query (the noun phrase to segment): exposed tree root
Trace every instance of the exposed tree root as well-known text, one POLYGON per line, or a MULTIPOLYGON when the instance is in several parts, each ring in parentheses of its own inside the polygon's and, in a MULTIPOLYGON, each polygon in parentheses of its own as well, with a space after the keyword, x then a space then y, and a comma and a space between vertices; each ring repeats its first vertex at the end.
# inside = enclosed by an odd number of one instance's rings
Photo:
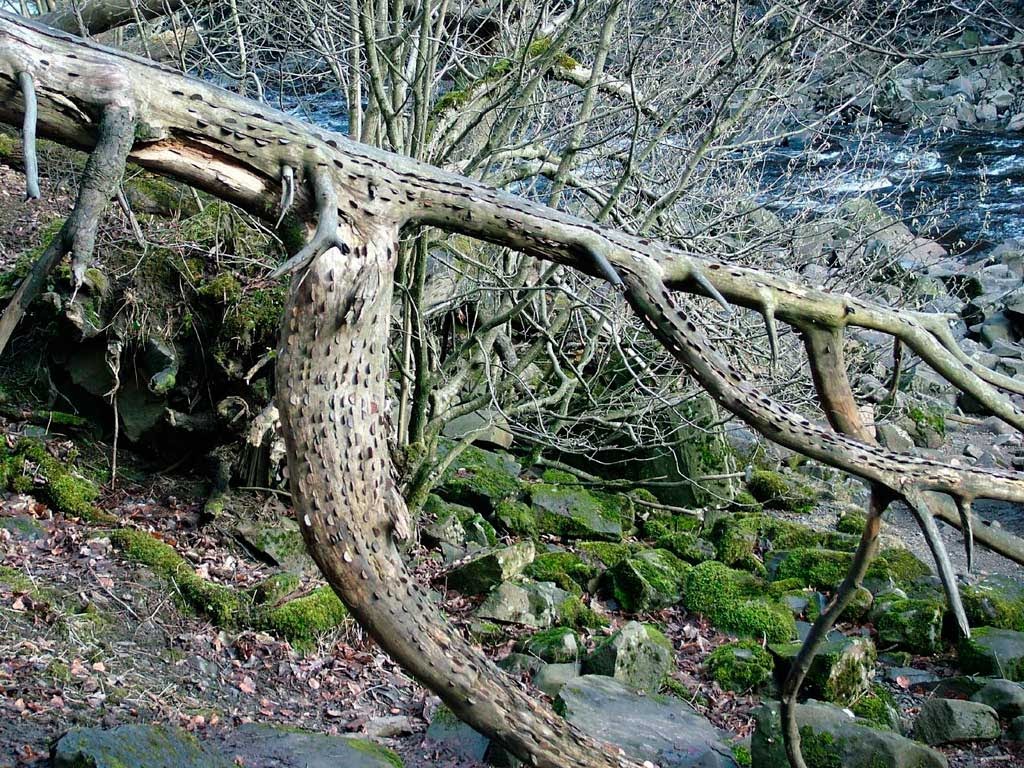
POLYGON ((93 253, 99 217, 112 197, 123 175, 126 159, 133 143, 134 122, 131 111, 126 107, 108 107, 103 113, 98 129, 97 143, 85 166, 77 200, 71 214, 22 282, 0 318, 0 353, 5 348, 15 328, 44 285, 46 276, 66 254, 72 253, 72 270, 77 290, 93 253))

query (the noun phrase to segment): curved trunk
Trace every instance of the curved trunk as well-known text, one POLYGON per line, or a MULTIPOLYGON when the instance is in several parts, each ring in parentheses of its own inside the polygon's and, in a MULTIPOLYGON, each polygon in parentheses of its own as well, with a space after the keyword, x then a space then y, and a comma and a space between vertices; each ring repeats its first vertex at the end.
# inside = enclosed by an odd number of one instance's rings
POLYGON ((539 705, 446 622, 439 607, 408 572, 394 541, 408 536, 407 510, 392 478, 387 441, 390 426, 385 386, 388 370, 387 347, 397 230, 384 228, 358 231, 343 226, 338 232, 342 245, 319 256, 304 274, 294 279, 286 308, 276 372, 279 410, 288 453, 292 498, 309 549, 323 573, 363 627, 409 672, 440 696, 459 718, 500 740, 511 751, 535 765, 551 768, 629 765, 539 705))

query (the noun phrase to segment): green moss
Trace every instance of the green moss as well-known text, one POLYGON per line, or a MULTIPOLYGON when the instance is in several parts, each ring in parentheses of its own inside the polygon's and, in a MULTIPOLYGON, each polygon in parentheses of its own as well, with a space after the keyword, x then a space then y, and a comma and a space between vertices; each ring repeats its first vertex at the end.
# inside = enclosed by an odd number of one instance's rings
POLYGON ((437 492, 448 501, 473 507, 488 514, 494 513, 499 502, 517 497, 521 489, 519 479, 513 472, 509 463, 500 454, 483 451, 473 445, 464 450, 447 470, 437 492))
POLYGON ((763 508, 762 504, 747 490, 739 490, 729 505, 730 510, 748 513, 760 513, 763 508))
POLYGON ((750 768, 752 765, 752 756, 750 748, 741 744, 736 744, 731 747, 734 760, 740 768, 750 768))
POLYGON ((866 579, 891 579, 896 586, 903 587, 912 587, 922 579, 932 576, 932 572, 929 566, 918 558, 909 550, 901 548, 885 549, 878 555, 867 571, 866 579))
POLYGON ((183 606, 205 616, 217 626, 232 626, 242 616, 243 606, 235 591, 227 587, 205 580, 168 544, 143 531, 121 528, 110 532, 111 542, 120 549, 129 560, 147 566, 171 585, 183 606))
POLYGON ((603 582, 607 590, 625 611, 633 613, 664 608, 680 601, 690 566, 666 550, 656 549, 642 551, 621 561, 603 574, 603 582))
POLYGON ((298 589, 301 584, 301 579, 293 573, 279 573, 268 577, 257 586, 255 593, 256 600, 261 603, 273 603, 298 589))
POLYGON ((701 524, 699 519, 695 516, 683 515, 651 515, 642 524, 643 532, 646 538, 656 540, 663 537, 667 537, 677 533, 692 533, 697 531, 701 524))
POLYGON ((608 620, 597 614, 578 597, 573 596, 563 601, 558 607, 559 625, 568 627, 598 629, 609 624, 608 620))
POLYGON ((888 730, 897 730, 899 723, 899 709, 896 701, 886 687, 874 684, 869 692, 850 707, 854 714, 859 718, 865 720, 873 726, 888 730))
POLYGON ((348 618, 348 610, 329 586, 323 586, 313 590, 310 594, 290 601, 262 613, 259 623, 266 628, 286 639, 297 649, 304 650, 311 647, 318 636, 338 626, 348 618))
POLYGON ((612 567, 640 549, 637 544, 626 542, 621 543, 615 542, 606 542, 588 541, 579 543, 580 550, 594 558, 607 567, 612 567))
POLYGON ((578 555, 568 552, 555 552, 538 555, 525 571, 526 575, 538 581, 544 581, 553 582, 563 589, 577 595, 587 588, 588 583, 597 576, 597 570, 594 566, 584 562, 578 555))
POLYGON ((0 158, 7 158, 13 156, 16 152, 18 148, 15 139, 11 136, 5 133, 0 133, 0 158))
POLYGON ((90 522, 109 522, 114 518, 96 507, 93 503, 99 492, 91 481, 76 474, 49 453, 41 441, 24 438, 8 453, 0 448, 0 482, 16 492, 31 493, 38 496, 54 510, 66 515, 79 517, 90 522))
POLYGON ((386 762, 395 768, 404 768, 403 762, 397 754, 391 750, 365 739, 357 738, 350 738, 345 742, 355 749, 369 756, 386 762))
POLYGON ((548 37, 542 37, 531 42, 527 49, 527 55, 532 58, 536 58, 542 56, 550 49, 551 43, 551 39, 548 37))
POLYGON ((916 406, 909 409, 908 415, 920 431, 932 430, 941 436, 945 436, 946 430, 945 415, 941 410, 932 408, 924 408, 916 406))
POLYGON ((669 551, 681 559, 694 564, 712 559, 714 552, 706 550, 707 542, 700 542, 695 534, 686 532, 679 532, 662 535, 656 538, 654 543, 657 548, 669 551), (705 547, 701 547, 701 543, 705 543, 705 547))
POLYGON ((863 512, 846 512, 837 520, 836 529, 839 532, 859 536, 862 532, 867 522, 867 517, 863 512))
POLYGON ((832 590, 843 580, 852 562, 852 553, 809 548, 807 549, 797 549, 787 552, 777 564, 774 579, 797 579, 805 585, 818 589, 832 590))
POLYGON ((198 289, 198 294, 224 304, 231 304, 236 302, 242 297, 242 287, 236 275, 231 272, 223 272, 203 283, 198 289))
POLYGON ((24 574, 20 571, 11 567, 0 565, 0 584, 2 584, 12 591, 30 594, 35 593, 35 586, 31 580, 24 574))
POLYGON ((817 502, 818 498, 817 493, 807 485, 799 483, 791 483, 780 473, 769 470, 758 470, 753 472, 747 483, 747 487, 752 496, 766 508, 778 509, 793 512, 806 512, 811 510, 817 502))
POLYGON ((130 200, 136 203, 137 197, 141 197, 143 205, 138 207, 146 208, 153 204, 162 211, 169 212, 180 212, 187 216, 193 216, 199 212, 190 194, 185 194, 182 188, 161 177, 145 173, 141 173, 130 178, 125 185, 130 200))
POLYGON ((569 627, 555 627, 538 632, 516 643, 515 651, 536 657, 548 663, 564 663, 577 661, 581 644, 574 630, 569 627))
POLYGON ((471 96, 471 91, 468 89, 452 89, 437 99, 433 106, 433 110, 434 114, 440 114, 449 111, 461 108, 467 104, 471 96))
POLYGON ((763 589, 759 582, 748 574, 731 569, 717 561, 709 561, 693 567, 686 580, 684 604, 688 610, 705 615, 715 626, 725 631, 756 638, 766 637, 773 642, 790 640, 795 634, 795 623, 791 613, 787 607, 770 599, 756 597, 763 589))
POLYGON ((987 626, 1024 632, 1024 587, 1015 582, 1011 583, 1005 582, 1000 579, 991 577, 975 585, 961 584, 959 589, 966 615, 971 626, 987 626))
POLYGON ((529 505, 514 499, 503 499, 495 505, 495 517, 510 534, 535 538, 538 533, 536 516, 529 505))
POLYGON ((579 62, 567 54, 563 53, 560 53, 555 56, 555 63, 559 66, 566 69, 574 69, 579 66, 579 62))
POLYGON ((566 471, 550 468, 543 471, 541 478, 544 483, 559 485, 578 485, 580 482, 576 476, 566 471))
POLYGON ((805 762, 808 768, 842 768, 842 750, 832 735, 826 732, 817 732, 808 725, 799 729, 801 740, 801 746, 805 762))
POLYGON ((720 646, 709 655, 706 664, 709 674, 723 689, 738 692, 743 692, 760 687, 771 679, 774 663, 770 654, 756 642, 748 641, 741 641, 720 646))
POLYGON ((875 624, 880 643, 884 645, 896 645, 903 649, 920 654, 932 654, 942 650, 942 628, 946 605, 937 600, 894 600, 886 603, 875 624))

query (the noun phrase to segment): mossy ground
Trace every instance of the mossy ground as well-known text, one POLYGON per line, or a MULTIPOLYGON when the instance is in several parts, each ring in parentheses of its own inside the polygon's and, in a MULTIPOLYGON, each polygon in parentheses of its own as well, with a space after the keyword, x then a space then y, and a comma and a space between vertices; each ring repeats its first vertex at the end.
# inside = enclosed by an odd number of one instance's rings
POLYGON ((91 522, 108 522, 113 518, 94 505, 99 492, 95 484, 75 471, 71 463, 62 462, 49 453, 41 441, 24 438, 17 442, 13 450, 6 450, 0 443, 0 485, 16 492, 36 495, 55 511, 65 515, 78 517, 91 522))
POLYGON ((121 528, 110 532, 111 542, 120 549, 129 560, 149 567, 171 586, 181 605, 205 617, 218 626, 232 626, 244 615, 245 607, 235 590, 209 581, 199 576, 191 565, 170 545, 143 531, 126 528, 121 528))
POLYGON ((339 626, 349 618, 348 610, 329 586, 323 586, 314 590, 308 595, 294 599, 279 606, 260 612, 257 623, 292 643, 299 650, 310 649, 320 635, 339 626))
POLYGON ((771 656, 760 644, 750 641, 741 641, 734 643, 728 643, 718 647, 707 658, 706 665, 710 675, 723 689, 739 692, 743 692, 760 687, 771 679, 774 663, 771 656))

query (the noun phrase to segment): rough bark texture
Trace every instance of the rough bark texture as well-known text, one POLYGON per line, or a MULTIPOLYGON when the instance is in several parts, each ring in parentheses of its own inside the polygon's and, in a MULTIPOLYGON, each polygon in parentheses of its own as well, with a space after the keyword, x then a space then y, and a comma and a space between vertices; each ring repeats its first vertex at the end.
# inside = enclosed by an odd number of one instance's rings
POLYGON ((137 122, 131 161, 222 197, 274 222, 283 179, 294 178, 293 213, 309 219, 313 189, 330 187, 337 216, 337 237, 322 238, 294 279, 284 323, 278 368, 278 405, 285 431, 295 504, 311 553, 343 600, 382 647, 443 698, 459 716, 535 764, 546 766, 613 766, 624 762, 540 707, 454 631, 405 568, 393 541, 405 526, 406 510, 392 483, 384 429, 385 348, 397 233, 402 226, 430 224, 507 246, 622 284, 628 302, 688 370, 722 405, 778 443, 869 480, 894 497, 910 500, 934 491, 967 501, 983 496, 1024 502, 1024 478, 1013 473, 949 466, 933 460, 893 453, 814 423, 758 392, 714 349, 680 303, 680 291, 719 297, 803 328, 841 329, 854 324, 893 334, 946 377, 1015 426, 1024 426, 1024 416, 998 389, 1000 381, 979 370, 956 349, 941 318, 892 310, 846 296, 833 296, 761 272, 706 260, 655 242, 612 231, 411 160, 358 144, 217 88, 121 53, 80 41, 0 12, 0 120, 18 126, 23 112, 17 73, 31 71, 38 87, 40 134, 86 150, 96 143, 99 118, 115 105, 131 108, 137 122))
POLYGON ((394 541, 397 535, 408 530, 406 507, 392 480, 387 444, 388 419, 386 414, 387 338, 391 300, 391 272, 397 252, 397 229, 371 227, 358 233, 349 228, 339 233, 345 246, 331 249, 316 259, 305 274, 294 279, 286 310, 277 366, 278 405, 288 452, 293 502, 309 549, 327 578, 364 628, 404 667, 441 697, 461 719, 501 740, 513 752, 541 767, 629 765, 540 706, 449 625, 425 590, 409 575, 394 541))

